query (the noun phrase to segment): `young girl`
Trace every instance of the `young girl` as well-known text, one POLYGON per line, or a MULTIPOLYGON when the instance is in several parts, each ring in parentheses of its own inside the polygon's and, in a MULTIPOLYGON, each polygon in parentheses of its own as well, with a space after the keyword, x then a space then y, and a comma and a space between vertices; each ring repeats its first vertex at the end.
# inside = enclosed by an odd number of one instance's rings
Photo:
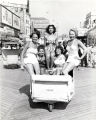
POLYGON ((57 73, 55 74, 61 74, 62 67, 64 66, 65 62, 65 56, 63 54, 63 48, 61 46, 57 46, 55 50, 55 56, 56 56, 54 61, 54 65, 55 63, 57 73))
POLYGON ((44 45, 40 45, 38 48, 38 53, 37 58, 39 63, 40 69, 40 74, 44 74, 46 69, 46 60, 45 53, 45 49, 44 45))

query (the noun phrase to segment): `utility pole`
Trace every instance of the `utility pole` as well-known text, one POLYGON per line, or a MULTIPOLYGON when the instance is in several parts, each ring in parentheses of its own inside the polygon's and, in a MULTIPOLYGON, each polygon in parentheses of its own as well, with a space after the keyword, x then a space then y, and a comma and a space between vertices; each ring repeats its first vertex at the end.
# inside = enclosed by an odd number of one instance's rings
POLYGON ((27 7, 26 12, 29 13, 29 0, 27 0, 27 7))

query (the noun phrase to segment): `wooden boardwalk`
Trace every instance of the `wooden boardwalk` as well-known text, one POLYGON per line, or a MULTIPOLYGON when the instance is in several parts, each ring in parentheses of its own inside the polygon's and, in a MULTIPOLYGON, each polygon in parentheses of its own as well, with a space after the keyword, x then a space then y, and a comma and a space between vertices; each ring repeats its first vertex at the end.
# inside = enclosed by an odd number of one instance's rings
POLYGON ((29 77, 27 73, 22 71, 19 69, 4 69, 1 64, 0 67, 0 120, 96 120, 96 69, 84 68, 83 70, 81 67, 79 71, 75 70, 74 74, 75 78, 75 95, 70 103, 66 106, 66 105, 62 103, 58 103, 55 105, 55 109, 51 112, 50 113, 47 109, 47 104, 43 103, 34 103, 34 104, 30 101, 29 94, 29 77))

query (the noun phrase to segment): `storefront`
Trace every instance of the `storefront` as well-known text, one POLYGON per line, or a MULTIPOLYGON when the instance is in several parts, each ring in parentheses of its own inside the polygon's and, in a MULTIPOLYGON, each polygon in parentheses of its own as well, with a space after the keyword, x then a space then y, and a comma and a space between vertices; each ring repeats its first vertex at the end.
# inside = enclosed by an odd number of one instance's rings
POLYGON ((2 53, 3 65, 9 65, 14 64, 18 65, 19 64, 20 50, 20 43, 21 45, 19 37, 20 29, 20 17, 15 14, 5 7, 1 5, 0 6, 0 41, 1 45, 0 50, 2 47, 2 53))
POLYGON ((95 27, 87 32, 87 44, 90 45, 94 45, 92 44, 96 45, 96 25, 95 27))
POLYGON ((77 38, 81 40, 86 46, 87 44, 87 33, 88 29, 84 28, 78 28, 77 31, 78 31, 78 35, 77 38))
POLYGON ((1 5, 0 6, 0 37, 1 41, 5 39, 7 39, 7 37, 14 37, 12 38, 17 37, 18 38, 19 37, 20 29, 20 17, 15 14, 5 7, 1 5))

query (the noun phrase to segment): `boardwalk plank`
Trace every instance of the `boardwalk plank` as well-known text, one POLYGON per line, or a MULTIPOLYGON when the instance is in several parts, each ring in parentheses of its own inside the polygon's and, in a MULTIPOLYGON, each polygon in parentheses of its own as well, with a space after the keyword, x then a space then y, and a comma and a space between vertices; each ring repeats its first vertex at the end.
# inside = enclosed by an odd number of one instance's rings
POLYGON ((72 100, 67 106, 65 109, 65 103, 56 103, 55 108, 51 114, 47 109, 47 104, 43 103, 34 103, 34 107, 30 107, 29 96, 28 98, 29 92, 29 82, 30 82, 28 74, 26 72, 22 72, 20 69, 16 70, 11 70, 3 69, 1 66, 0 68, 0 91, 1 95, 0 100, 0 110, 1 108, 0 116, 0 120, 96 120, 96 78, 96 69, 92 69, 86 68, 83 70, 82 69, 78 71, 76 70, 74 74, 76 75, 74 76, 75 82, 75 95, 72 100), (91 74, 87 74, 88 71, 88 73, 92 73, 91 74))

